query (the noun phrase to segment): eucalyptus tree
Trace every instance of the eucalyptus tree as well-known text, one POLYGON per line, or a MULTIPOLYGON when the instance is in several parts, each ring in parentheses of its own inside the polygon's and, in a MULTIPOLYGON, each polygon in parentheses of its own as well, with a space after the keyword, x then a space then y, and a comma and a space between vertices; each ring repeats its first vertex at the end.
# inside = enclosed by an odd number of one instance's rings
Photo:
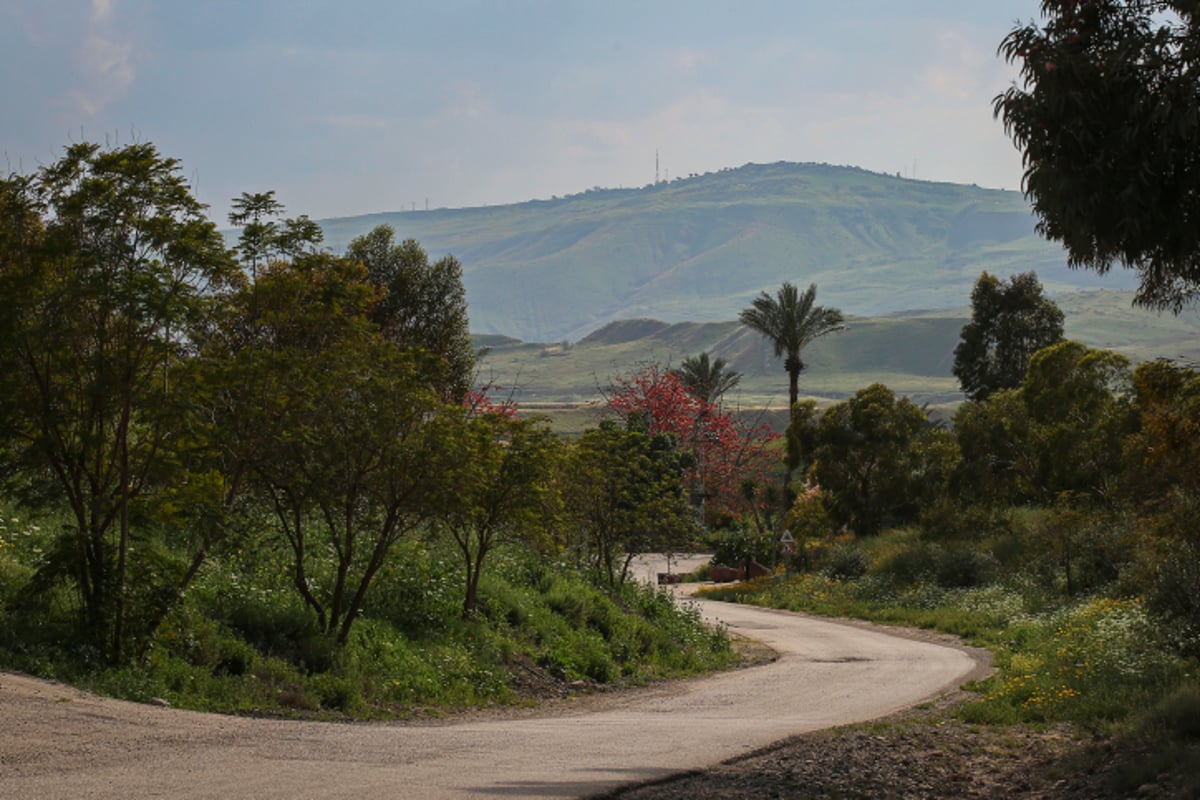
POLYGON ((1018 388, 1024 379, 1030 358, 1038 350, 1063 340, 1064 316, 1056 304, 1045 296, 1035 273, 1027 272, 1016 275, 1004 282, 984 271, 976 282, 971 295, 972 318, 962 329, 960 342, 954 352, 953 372, 969 400, 982 400, 998 390, 1018 388))
POLYGON ((1003 39, 999 49, 1008 62, 1020 65, 1020 80, 995 99, 995 112, 1024 157, 1023 187, 1039 218, 1040 233, 1065 245, 1071 265, 1106 273, 1114 263, 1137 271, 1140 281, 1136 303, 1177 312, 1200 295, 1200 146, 1200 8, 1194 0, 1042 0, 1042 21, 1018 25, 1003 39))
POLYGON ((829 408, 819 418, 803 416, 796 424, 813 426, 808 432, 794 434, 800 439, 811 442, 811 477, 828 495, 830 516, 860 535, 878 534, 886 524, 913 519, 926 492, 933 488, 924 476, 932 471, 925 457, 938 455, 939 448, 926 446, 942 435, 929 427, 921 409, 906 398, 898 397, 883 384, 875 384, 858 391, 854 396, 829 408))
POLYGON ((41 582, 67 581, 81 601, 83 630, 108 661, 119 662, 128 654, 127 645, 156 624, 148 606, 133 608, 132 597, 168 597, 178 590, 178 574, 164 575, 140 561, 157 550, 150 542, 135 548, 135 516, 152 512, 155 497, 181 470, 178 456, 191 410, 180 395, 178 377, 192 351, 192 335, 208 324, 214 303, 241 277, 233 258, 179 171, 179 164, 146 142, 110 150, 86 143, 69 146, 62 158, 30 176, 11 176, 0 181, 0 291, 0 370, 6 383, 0 405, 0 434, 27 501, 65 504, 72 522, 42 569, 41 582))

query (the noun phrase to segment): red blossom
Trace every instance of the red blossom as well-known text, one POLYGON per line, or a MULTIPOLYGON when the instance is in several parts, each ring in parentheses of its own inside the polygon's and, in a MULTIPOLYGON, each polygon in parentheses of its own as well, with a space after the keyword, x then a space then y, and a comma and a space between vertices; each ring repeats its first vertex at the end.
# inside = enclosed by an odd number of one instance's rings
POLYGON ((768 483, 780 457, 768 445, 780 436, 768 426, 747 424, 740 416, 725 412, 719 404, 710 403, 692 394, 675 373, 651 363, 629 376, 616 376, 605 408, 630 424, 641 426, 651 435, 669 434, 675 438, 676 446, 692 455, 692 464, 685 475, 685 483, 693 492, 704 496, 708 514, 738 517, 753 511, 752 504, 765 508, 763 499, 747 500, 740 488, 747 479, 759 485, 768 483))
POLYGON ((499 393, 504 391, 504 387, 493 383, 487 383, 469 392, 463 400, 463 407, 473 416, 497 415, 508 418, 516 418, 518 414, 518 404, 510 395, 500 400, 495 399, 499 393))

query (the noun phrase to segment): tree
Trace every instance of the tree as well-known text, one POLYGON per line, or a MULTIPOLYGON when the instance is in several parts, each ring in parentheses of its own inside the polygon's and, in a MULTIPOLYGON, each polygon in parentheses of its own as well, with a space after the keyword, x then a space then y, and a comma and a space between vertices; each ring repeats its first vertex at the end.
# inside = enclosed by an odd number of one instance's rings
POLYGON ((683 543, 694 538, 699 531, 688 509, 678 462, 668 435, 652 436, 640 431, 620 429, 612 420, 604 420, 598 427, 585 431, 569 452, 563 496, 567 518, 578 535, 577 542, 588 563, 614 588, 627 580, 632 559, 643 552, 674 551, 683 543))
POLYGON ((1043 296, 1042 287, 1035 273, 1027 272, 1012 276, 1008 282, 1002 282, 985 271, 976 282, 971 295, 972 320, 963 327, 960 342, 954 352, 953 372, 969 400, 983 400, 995 391, 1019 387, 1024 378, 1029 359, 1036 351, 1062 340, 1064 315, 1054 303, 1043 296))
POLYGON ((230 224, 242 228, 236 250, 242 262, 250 268, 252 283, 257 281, 258 270, 276 258, 292 259, 319 245, 324 236, 321 227, 306 215, 294 218, 276 221, 285 211, 285 206, 276 199, 274 190, 261 193, 243 193, 231 202, 233 209, 228 217, 230 224))
POLYGON ((1137 433, 1126 440, 1126 464, 1135 465, 1126 477, 1127 489, 1137 501, 1148 506, 1180 497, 1200 498, 1200 471, 1196 467, 1200 462, 1200 372, 1161 360, 1139 364, 1132 377, 1135 405, 1140 421, 1137 433))
POLYGON ((1036 498, 1035 484, 1037 458, 1031 447, 1029 414, 1019 389, 1006 389, 995 392, 983 400, 965 402, 957 410, 954 419, 954 429, 962 456, 957 472, 952 479, 956 493, 963 502, 994 506, 1021 504, 1036 498))
POLYGON ((462 556, 465 586, 462 610, 464 619, 471 617, 477 605, 479 584, 485 562, 495 546, 505 541, 537 541, 546 529, 546 517, 554 505, 553 461, 559 454, 559 439, 541 423, 493 412, 478 415, 464 413, 449 417, 455 424, 443 437, 447 445, 440 468, 446 489, 436 497, 438 522, 451 536, 462 556))
POLYGON ((1031 477, 1033 486, 1043 502, 1051 502, 1059 493, 1070 492, 1097 500, 1107 500, 1122 469, 1122 442, 1133 430, 1137 422, 1131 406, 1130 365, 1127 357, 1112 351, 1089 348, 1077 342, 1066 341, 1038 351, 1031 359, 1021 394, 1029 416, 1030 449, 1036 461, 1031 477))
POLYGON ((921 506, 921 501, 933 487, 924 475, 930 466, 921 458, 925 452, 937 456, 937 447, 921 447, 924 436, 941 436, 929 427, 921 409, 906 398, 898 398, 883 384, 875 384, 859 391, 851 398, 826 410, 811 434, 796 436, 801 440, 807 439, 815 443, 810 457, 812 481, 828 494, 830 517, 862 536, 878 534, 886 524, 914 519, 921 506))
MULTIPOLYGON (((261 273, 254 291, 258 310, 252 338, 238 343, 229 359, 229 403, 221 422, 245 464, 256 490, 273 511, 279 533, 290 551, 292 583, 324 632, 340 645, 346 641, 375 579, 402 537, 434 518, 435 498, 444 491, 445 429, 435 423, 448 411, 428 385, 429 369, 421 350, 403 350, 379 335, 369 316, 379 298, 360 263, 326 254, 307 254, 291 262, 275 260, 261 273)), ((249 315, 251 298, 241 298, 242 314, 249 315)))
MULTIPOLYGON (((742 323, 770 340, 776 357, 784 357, 784 367, 789 377, 789 410, 798 402, 798 377, 805 367, 801 354, 803 348, 816 339, 844 329, 842 313, 838 310, 815 306, 816 285, 812 284, 801 294, 792 283, 785 281, 773 298, 765 291, 752 301, 751 307, 743 310, 739 318, 742 323)), ((790 507, 792 499, 789 492, 792 472, 790 466, 785 473, 783 499, 786 507, 790 507)))
POLYGON ((440 359, 444 368, 435 383, 445 399, 459 403, 468 395, 474 375, 475 353, 471 343, 461 264, 452 256, 446 256, 431 264, 425 251, 416 240, 408 239, 398 245, 394 244, 394 230, 388 226, 378 226, 368 233, 353 240, 347 250, 347 257, 365 265, 370 283, 386 292, 372 316, 386 337, 402 347, 420 348, 440 359))
POLYGON ((784 357, 784 367, 789 377, 789 408, 797 403, 799 375, 806 367, 800 352, 815 339, 844 329, 842 313, 838 310, 815 306, 816 285, 812 284, 801 294, 792 283, 785 281, 774 297, 764 291, 752 301, 751 307, 743 310, 739 315, 740 322, 770 340, 776 357, 784 357))
POLYGON ((1200 294, 1200 100, 1200 9, 1194 0, 1042 0, 1042 25, 1031 22, 1011 30, 998 49, 1010 63, 1020 62, 1021 80, 995 99, 995 112, 1024 157, 1023 187, 1040 219, 1039 232, 1065 245, 1071 265, 1106 273, 1114 263, 1136 270, 1140 280, 1136 303, 1177 312, 1200 294))
POLYGON ((1195 466, 1200 462, 1200 372, 1161 360, 1140 364, 1132 377, 1140 423, 1139 431, 1126 439, 1126 463, 1130 465, 1124 480, 1124 493, 1145 516, 1139 524, 1141 545, 1154 554, 1155 569, 1145 574, 1147 607, 1166 620, 1173 630, 1179 630, 1191 654, 1196 656, 1200 640, 1200 473, 1195 466))
POLYGON ((65 503, 72 517, 55 555, 43 568, 43 578, 68 580, 81 599, 83 629, 108 660, 120 663, 128 653, 126 637, 144 638, 157 622, 150 605, 162 611, 179 589, 177 573, 165 577, 141 562, 154 548, 147 543, 135 549, 135 517, 153 510, 156 495, 180 472, 179 450, 190 409, 181 399, 176 378, 223 289, 239 280, 234 261, 179 172, 178 161, 162 157, 152 144, 136 144, 109 150, 87 143, 68 147, 63 157, 32 176, 0 180, 0 292, 6 301, 0 305, 0 369, 8 381, 0 410, 0 436, 23 478, 28 502, 65 503), (157 596, 160 601, 134 609, 132 597, 157 596))
POLYGON ((702 352, 697 356, 685 358, 679 367, 675 372, 689 392, 705 403, 712 405, 718 404, 723 395, 737 386, 742 378, 741 374, 727 369, 727 362, 720 358, 710 359, 708 352, 702 352))
POLYGON ((656 364, 650 364, 629 375, 619 375, 614 378, 608 401, 608 409, 623 421, 627 429, 640 430, 652 436, 666 436, 686 457, 681 462, 684 483, 702 519, 736 517, 749 513, 759 519, 762 503, 756 493, 748 497, 741 488, 747 480, 756 485, 766 481, 778 463, 768 444, 778 437, 767 425, 753 425, 738 415, 726 412, 687 387, 680 371, 666 371, 656 364))

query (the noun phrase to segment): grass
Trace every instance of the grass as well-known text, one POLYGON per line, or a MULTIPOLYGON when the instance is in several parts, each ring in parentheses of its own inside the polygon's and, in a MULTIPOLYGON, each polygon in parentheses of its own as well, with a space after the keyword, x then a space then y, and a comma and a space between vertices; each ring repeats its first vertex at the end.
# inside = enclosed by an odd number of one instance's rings
MULTIPOLYGON (((932 629, 960 636, 968 643, 990 649, 996 670, 990 678, 967 686, 974 697, 949 712, 966 724, 1040 726, 1068 723, 1080 731, 1112 741, 1120 752, 1138 755, 1122 768, 1122 785, 1131 791, 1166 771, 1200 792, 1200 780, 1191 767, 1200 762, 1200 664, 1184 656, 1172 628, 1149 614, 1143 601, 1115 584, 1099 586, 1089 593, 1067 598, 1055 574, 1039 569, 1033 553, 1006 540, 1004 549, 997 547, 1002 537, 978 537, 972 546, 1008 553, 1010 560, 974 585, 964 586, 938 570, 937 559, 954 549, 931 547, 916 530, 894 530, 872 540, 851 543, 868 562, 861 574, 848 577, 834 568, 841 557, 836 547, 814 555, 818 570, 798 575, 778 575, 742 584, 705 589, 707 597, 831 616, 863 619, 885 624, 932 629)), ((1019 532, 1038 530, 1038 514, 1025 510, 1009 519, 1019 532)), ((1112 754, 1093 748, 1081 755, 1082 763, 1095 765, 1112 754)))
MULTIPOLYGON (((615 592, 600 590, 587 574, 516 547, 497 551, 480 587, 479 612, 471 619, 461 618, 461 576, 453 552, 439 544, 408 541, 379 576, 368 604, 345 646, 338 647, 320 630, 288 584, 286 569, 265 551, 247 560, 210 558, 181 602, 157 628, 142 655, 119 667, 103 667, 95 655, 72 644, 68 596, 37 609, 10 602, 0 603, 0 666, 67 682, 108 695, 144 702, 157 697, 182 708, 229 713, 346 718, 394 718, 464 708, 527 703, 587 687, 629 685, 726 668, 737 659, 725 633, 705 627, 697 612, 678 607, 668 594, 653 587, 628 585, 615 592)), ((52 534, 7 512, 0 530, 0 601, 20 598, 52 534)))

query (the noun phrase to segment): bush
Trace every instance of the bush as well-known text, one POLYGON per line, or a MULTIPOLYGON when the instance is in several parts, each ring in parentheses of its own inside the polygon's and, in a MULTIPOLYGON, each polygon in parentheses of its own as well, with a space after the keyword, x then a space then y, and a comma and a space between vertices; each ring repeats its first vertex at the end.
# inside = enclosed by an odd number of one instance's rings
POLYGON ((712 564, 735 567, 742 564, 747 555, 759 562, 765 564, 773 564, 779 545, 772 534, 761 534, 745 526, 711 535, 707 543, 713 554, 712 564))
POLYGON ((870 560, 866 553, 858 546, 852 543, 844 543, 835 545, 828 550, 823 560, 820 572, 830 578, 840 581, 849 581, 857 579, 865 575, 870 565, 870 560))
POLYGON ((981 505, 972 505, 962 508, 946 499, 924 508, 919 517, 919 525, 927 539, 939 541, 975 541, 1009 535, 1012 530, 1012 523, 1007 510, 981 505))
POLYGON ((993 581, 999 571, 999 564, 991 553, 961 546, 946 548, 931 548, 934 565, 934 576, 939 585, 946 588, 969 588, 983 586, 993 581))
POLYGON ((1173 510, 1160 525, 1158 545, 1149 556, 1147 599, 1150 610, 1178 634, 1178 645, 1181 652, 1200 659, 1200 504, 1192 502, 1173 510))
POLYGON ((1161 699, 1145 713, 1140 722, 1144 737, 1153 741, 1188 740, 1200 741, 1200 684, 1189 681, 1161 699))
POLYGON ((312 676, 308 683, 309 692, 314 695, 320 708, 345 712, 351 712, 357 710, 362 704, 362 698, 358 687, 348 678, 334 674, 325 673, 312 676))
POLYGON ((1051 614, 1026 620, 1013 626, 1011 642, 1020 649, 1009 656, 1007 664, 998 659, 1001 672, 989 682, 983 703, 1006 706, 1022 720, 1072 720, 1095 728, 1123 719, 1181 680, 1184 665, 1171 655, 1160 631, 1154 626, 1139 602, 1101 598, 1051 614))

